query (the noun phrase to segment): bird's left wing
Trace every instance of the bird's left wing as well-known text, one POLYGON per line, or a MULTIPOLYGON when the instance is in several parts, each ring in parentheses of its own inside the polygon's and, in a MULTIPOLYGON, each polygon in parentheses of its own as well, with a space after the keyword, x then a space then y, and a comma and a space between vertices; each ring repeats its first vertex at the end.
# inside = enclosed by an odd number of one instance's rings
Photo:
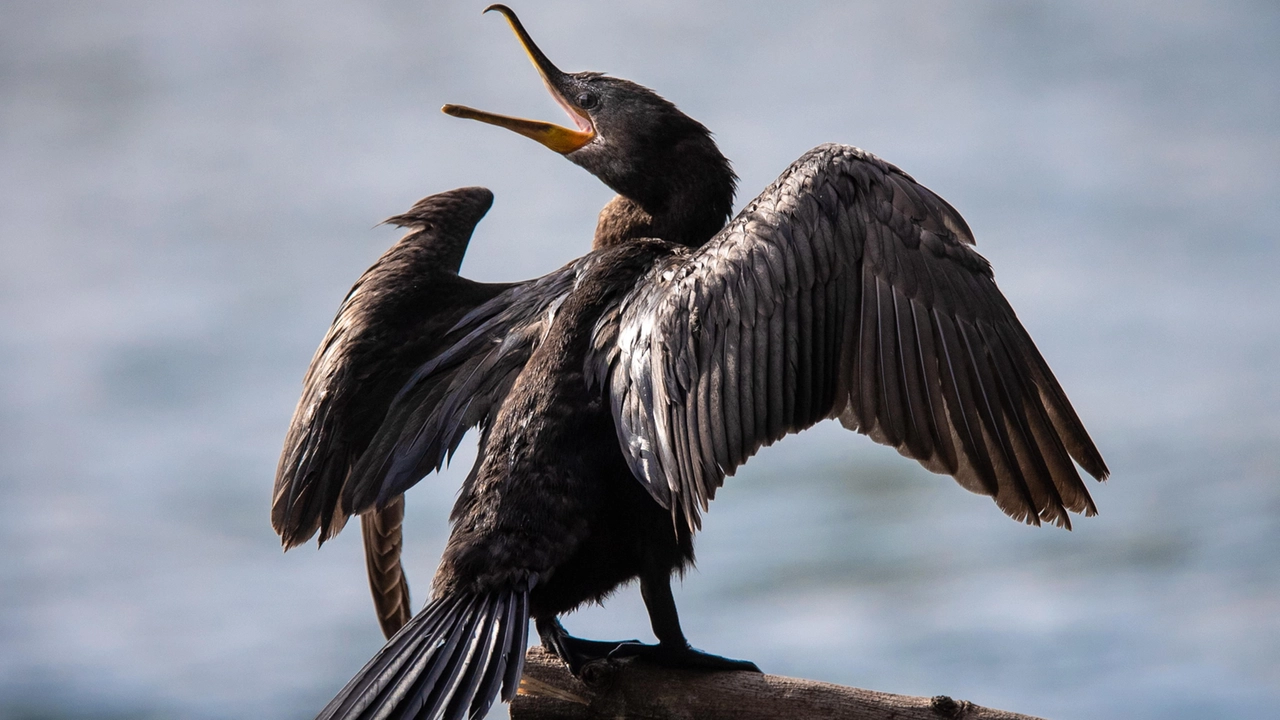
POLYGON ((1067 510, 1092 514, 1095 509, 1071 459, 1097 478, 1106 477, 1106 466, 1051 372, 994 282, 989 263, 973 250, 969 228, 952 206, 893 166, 853 147, 825 144, 804 155, 709 242, 691 255, 676 255, 659 264, 622 303, 616 322, 603 326, 597 337, 596 373, 609 389, 620 442, 631 468, 655 499, 693 529, 721 481, 761 447, 830 416, 971 489, 993 497, 1001 509, 1018 520, 1069 525, 1067 510))

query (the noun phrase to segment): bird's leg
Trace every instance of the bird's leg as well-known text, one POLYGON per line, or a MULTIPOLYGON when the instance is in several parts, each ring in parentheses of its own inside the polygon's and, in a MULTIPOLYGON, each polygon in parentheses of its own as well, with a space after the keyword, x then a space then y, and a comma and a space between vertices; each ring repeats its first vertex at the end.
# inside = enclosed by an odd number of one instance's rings
POLYGON ((637 640, 623 641, 594 641, 570 636, 557 617, 540 617, 535 620, 535 625, 541 639, 543 647, 554 654, 567 664, 571 672, 576 676, 580 676, 582 668, 588 663, 607 658, 620 646, 638 644, 637 640))
POLYGON ((655 645, 647 645, 636 642, 618 644, 610 654, 610 658, 637 657, 667 667, 705 670, 761 672, 753 662, 726 658, 691 648, 681 629, 672 591, 669 572, 653 572, 641 577, 641 593, 649 613, 653 631, 659 642, 655 645))

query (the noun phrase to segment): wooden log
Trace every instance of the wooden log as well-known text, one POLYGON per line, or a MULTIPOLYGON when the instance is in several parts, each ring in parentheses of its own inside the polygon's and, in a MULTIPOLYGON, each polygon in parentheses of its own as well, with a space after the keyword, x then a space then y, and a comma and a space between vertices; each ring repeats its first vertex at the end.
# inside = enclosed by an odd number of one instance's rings
POLYGON ((852 688, 814 681, 746 672, 702 672, 664 669, 635 659, 596 661, 584 667, 582 680, 571 675, 562 662, 537 645, 528 651, 519 694, 509 709, 512 720, 583 720, 637 718, 648 720, 740 720, 840 718, 850 720, 1038 720, 1029 716, 987 708, 945 696, 915 697, 852 688))

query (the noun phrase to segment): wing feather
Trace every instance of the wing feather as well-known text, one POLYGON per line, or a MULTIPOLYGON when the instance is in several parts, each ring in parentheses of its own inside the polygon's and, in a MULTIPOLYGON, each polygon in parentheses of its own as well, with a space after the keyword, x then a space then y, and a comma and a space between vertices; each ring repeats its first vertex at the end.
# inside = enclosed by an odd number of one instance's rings
POLYGON ((942 372, 944 399, 948 406, 948 415, 953 435, 959 439, 958 448, 962 450, 967 463, 961 466, 956 480, 970 490, 995 497, 999 489, 999 480, 993 465, 979 412, 979 406, 963 363, 964 355, 951 318, 934 309, 931 314, 940 352, 939 361, 943 366, 942 372))
POLYGON ((981 338, 981 345, 987 348, 991 375, 999 395, 1001 406, 1007 409, 1006 421, 1007 433, 1011 441, 1014 460, 1018 463, 1031 496, 1031 508, 1039 513, 1039 519, 1069 528, 1070 524, 1061 495, 1054 486, 1053 475, 1040 448, 1036 445, 1028 421, 1025 404, 1021 399, 1025 394, 1016 370, 1008 365, 999 336, 984 322, 976 325, 976 332, 981 338))
POLYGON ((321 543, 339 531, 350 513, 339 502, 350 471, 367 448, 400 386, 417 367, 447 346, 446 333, 460 318, 512 286, 477 283, 457 275, 473 229, 491 205, 493 196, 486 188, 458 188, 422 199, 408 212, 387 220, 410 230, 360 277, 343 300, 336 317, 312 359, 278 465, 272 504, 272 523, 286 547, 292 547, 319 533, 321 543))
POLYGON ((730 323, 725 326, 722 342, 719 347, 720 368, 722 368, 721 393, 719 400, 719 409, 723 414, 724 423, 725 453, 720 461, 721 467, 734 467, 745 459, 744 448, 743 419, 747 414, 739 400, 749 394, 743 392, 739 370, 740 355, 743 351, 742 346, 742 323, 730 323))
POLYGON ((954 208, 896 168, 855 148, 826 144, 804 155, 703 248, 660 265, 622 302, 616 346, 605 365, 621 445, 635 474, 676 519, 695 530, 717 486, 760 447, 830 416, 934 470, 954 476, 966 489, 993 496, 1001 510, 1028 523, 1047 521, 1069 527, 1067 511, 1093 513, 1093 504, 1072 460, 1098 479, 1106 478, 1106 467, 1056 380, 993 281, 989 264, 971 248, 973 236, 954 208))
POLYGON ((343 490, 342 509, 351 514, 386 505, 428 473, 443 467, 470 428, 487 425, 540 341, 555 312, 588 262, 586 257, 538 279, 514 286, 468 313, 451 329, 445 349, 415 370, 399 390, 365 452, 352 469, 343 490))

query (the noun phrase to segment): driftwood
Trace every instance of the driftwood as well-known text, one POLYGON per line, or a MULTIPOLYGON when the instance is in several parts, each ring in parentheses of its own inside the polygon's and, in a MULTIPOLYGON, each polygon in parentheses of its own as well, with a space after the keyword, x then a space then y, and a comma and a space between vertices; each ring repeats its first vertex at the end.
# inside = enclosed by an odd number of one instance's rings
POLYGON ((883 693, 794 678, 743 672, 719 673, 667 670, 635 660, 601 661, 585 666, 581 680, 571 675, 563 663, 537 645, 528 651, 519 694, 509 709, 512 720, 579 720, 641 718, 648 720, 686 719, 709 720, 739 720, 839 718, 853 720, 1037 720, 1030 716, 986 708, 944 696, 928 698, 883 693))

